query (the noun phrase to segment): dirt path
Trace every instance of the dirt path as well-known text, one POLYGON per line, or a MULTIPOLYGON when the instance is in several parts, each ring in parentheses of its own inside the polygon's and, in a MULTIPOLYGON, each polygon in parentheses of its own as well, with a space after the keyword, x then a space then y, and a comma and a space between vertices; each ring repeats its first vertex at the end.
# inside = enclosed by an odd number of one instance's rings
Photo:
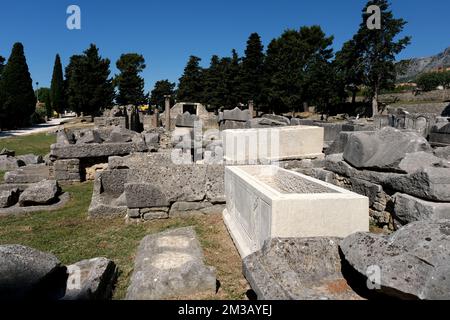
POLYGON ((40 133, 47 132, 54 130, 60 125, 61 125, 61 122, 66 121, 71 118, 63 118, 59 119, 53 119, 50 121, 44 124, 39 124, 32 127, 19 129, 15 130, 3 131, 0 132, 0 139, 5 138, 16 136, 22 136, 40 133))

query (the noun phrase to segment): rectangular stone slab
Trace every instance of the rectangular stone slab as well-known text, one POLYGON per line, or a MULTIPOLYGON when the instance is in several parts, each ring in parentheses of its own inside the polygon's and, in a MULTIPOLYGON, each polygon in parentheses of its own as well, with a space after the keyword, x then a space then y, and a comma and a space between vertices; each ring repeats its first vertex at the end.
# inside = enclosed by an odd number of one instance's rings
POLYGON ((134 143, 130 142, 128 143, 98 143, 75 145, 65 145, 53 144, 51 147, 51 155, 59 159, 73 159, 97 157, 102 157, 123 155, 127 155, 133 152, 143 152, 148 150, 148 148, 144 142, 134 143))
POLYGON ((227 163, 232 164, 257 164, 271 161, 295 159, 310 158, 314 158, 322 155, 324 140, 324 129, 320 127, 310 126, 294 126, 290 127, 285 127, 250 129, 227 130, 223 131, 224 158, 227 163))
POLYGON ((369 202, 368 198, 310 177, 274 166, 235 166, 225 168, 225 191, 227 207, 223 214, 224 221, 242 257, 246 256, 261 249, 265 241, 277 237, 345 237, 355 232, 369 230, 369 202))
POLYGON ((186 296, 202 293, 210 293, 214 294, 216 291, 216 280, 215 269, 204 264, 202 250, 193 227, 186 227, 146 236, 141 242, 137 251, 134 269, 126 296, 126 300, 155 300, 186 296))

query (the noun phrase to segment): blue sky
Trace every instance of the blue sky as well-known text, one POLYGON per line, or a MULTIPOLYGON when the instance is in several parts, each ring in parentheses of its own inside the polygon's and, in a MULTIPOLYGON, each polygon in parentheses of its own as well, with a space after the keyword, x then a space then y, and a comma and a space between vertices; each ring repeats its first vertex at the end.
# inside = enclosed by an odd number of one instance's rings
MULTIPOLYGON (((336 51, 355 33, 361 20, 361 11, 367 0, 228 0, 224 1, 208 0, 136 0, 118 1, 96 0, 18 0, 12 1, 0 0, 0 55, 8 58, 13 42, 23 42, 32 78, 43 86, 49 86, 55 54, 59 52, 65 67, 71 55, 80 53, 92 43, 96 43, 102 55, 112 61, 112 73, 116 73, 115 63, 121 53, 136 52, 143 54, 148 67, 143 74, 146 81, 146 90, 150 90, 158 79, 167 79, 177 82, 190 54, 202 57, 202 65, 207 66, 212 55, 226 56, 235 47, 242 56, 249 33, 256 32, 260 34, 265 46, 287 28, 298 28, 304 25, 320 24, 327 34, 335 36, 334 47, 336 51), (66 9, 71 3, 81 7, 82 29, 69 31, 66 27, 66 9)), ((395 15, 409 21, 404 33, 413 37, 412 44, 397 58, 418 57, 437 54, 450 45, 448 22, 450 9, 450 0, 395 0, 392 6, 395 15)))

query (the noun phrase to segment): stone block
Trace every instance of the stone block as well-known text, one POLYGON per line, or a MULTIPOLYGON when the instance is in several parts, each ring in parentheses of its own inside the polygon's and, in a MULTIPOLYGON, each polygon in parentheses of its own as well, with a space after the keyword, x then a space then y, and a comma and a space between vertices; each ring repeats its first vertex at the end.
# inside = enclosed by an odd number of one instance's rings
POLYGON ((310 177, 273 166, 256 166, 232 167, 225 167, 225 191, 227 203, 227 207, 224 213, 224 220, 242 258, 261 249, 265 241, 277 237, 312 237, 319 236, 342 237, 358 231, 368 231, 369 223, 369 202, 368 198, 310 177))
POLYGON ((314 158, 322 155, 323 147, 323 128, 318 127, 298 126, 292 126, 288 127, 284 127, 265 129, 255 129, 229 130, 223 131, 224 158, 227 163, 232 164, 256 164, 260 162, 266 163, 272 161, 307 158, 314 158))
POLYGON ((443 203, 427 201, 405 194, 401 193, 397 193, 392 197, 394 198, 395 208, 394 206, 395 219, 399 221, 403 225, 416 221, 425 220, 431 220, 450 219, 450 203, 443 203))
POLYGON ((206 266, 203 261, 203 255, 200 244, 192 227, 187 227, 147 236, 142 240, 137 251, 134 269, 126 295, 126 300, 151 300, 166 299, 184 296, 192 296, 196 294, 207 293, 215 294, 216 290, 216 282, 215 269, 211 267, 206 266))

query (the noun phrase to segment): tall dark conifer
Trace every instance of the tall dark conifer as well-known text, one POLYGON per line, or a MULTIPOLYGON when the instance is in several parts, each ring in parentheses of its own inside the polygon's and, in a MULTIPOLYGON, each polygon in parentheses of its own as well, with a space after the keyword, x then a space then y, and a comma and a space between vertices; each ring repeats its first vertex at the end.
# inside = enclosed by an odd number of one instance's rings
POLYGON ((57 54, 55 60, 53 71, 53 74, 51 82, 51 95, 52 109, 60 114, 64 112, 65 106, 65 102, 64 83, 62 66, 59 54, 57 54))

